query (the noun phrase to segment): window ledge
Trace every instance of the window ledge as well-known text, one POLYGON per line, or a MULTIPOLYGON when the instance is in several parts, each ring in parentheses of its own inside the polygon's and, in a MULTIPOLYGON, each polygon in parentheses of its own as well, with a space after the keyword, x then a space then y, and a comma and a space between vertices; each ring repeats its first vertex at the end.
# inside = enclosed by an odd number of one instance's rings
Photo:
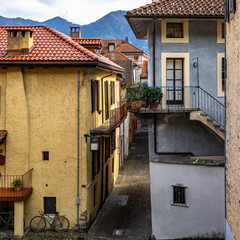
POLYGON ((184 207, 188 208, 189 206, 185 204, 179 204, 175 203, 170 205, 180 207, 184 207))

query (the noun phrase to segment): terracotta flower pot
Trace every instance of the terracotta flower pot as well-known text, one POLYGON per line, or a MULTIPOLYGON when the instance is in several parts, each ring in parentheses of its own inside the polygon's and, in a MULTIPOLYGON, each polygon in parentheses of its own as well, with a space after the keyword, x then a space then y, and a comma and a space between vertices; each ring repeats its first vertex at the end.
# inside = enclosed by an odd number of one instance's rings
POLYGON ((140 100, 135 100, 131 102, 131 109, 136 110, 140 110, 142 105, 142 101, 140 100))
POLYGON ((147 102, 148 101, 144 100, 142 102, 142 107, 145 108, 147 107, 147 102))
POLYGON ((158 102, 153 102, 155 103, 150 103, 150 109, 154 109, 154 110, 158 108, 158 102))
POLYGON ((14 187, 14 191, 21 191, 22 187, 23 186, 16 186, 18 187, 14 187))

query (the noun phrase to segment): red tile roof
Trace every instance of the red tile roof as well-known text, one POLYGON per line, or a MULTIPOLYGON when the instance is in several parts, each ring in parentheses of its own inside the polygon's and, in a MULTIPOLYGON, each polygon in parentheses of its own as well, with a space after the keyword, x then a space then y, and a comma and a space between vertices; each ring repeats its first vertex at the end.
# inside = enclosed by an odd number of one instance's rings
POLYGON ((122 72, 123 70, 121 67, 105 58, 97 55, 88 50, 77 43, 67 36, 47 26, 43 25, 36 26, 0 26, 0 63, 3 64, 61 64, 88 65, 96 65, 105 68, 122 72), (23 56, 7 56, 7 29, 29 29, 34 31, 33 40, 34 49, 30 53, 29 55, 23 56))
POLYGON ((115 44, 115 48, 114 51, 118 51, 124 53, 133 53, 144 54, 143 50, 140 49, 129 43, 124 40, 120 39, 121 40, 102 40, 103 42, 103 46, 102 48, 105 53, 108 52, 108 44, 115 44))
POLYGON ((216 17, 224 17, 224 0, 160 0, 132 10, 127 12, 126 17, 153 16, 163 17, 174 16, 199 17, 203 16, 216 17))
POLYGON ((0 141, 1 141, 6 137, 7 133, 7 131, 5 130, 0 130, 0 141))
POLYGON ((73 38, 71 39, 81 45, 97 45, 101 46, 102 44, 102 39, 100 38, 73 38))
POLYGON ((118 51, 115 51, 111 52, 106 52, 104 56, 107 58, 109 58, 111 60, 130 60, 131 62, 131 59, 130 59, 125 55, 118 51))

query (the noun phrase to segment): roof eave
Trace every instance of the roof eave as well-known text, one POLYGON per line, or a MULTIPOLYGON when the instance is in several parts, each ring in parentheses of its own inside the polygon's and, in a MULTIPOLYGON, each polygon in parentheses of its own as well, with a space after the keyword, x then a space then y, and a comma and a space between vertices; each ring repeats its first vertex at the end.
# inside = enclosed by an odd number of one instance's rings
POLYGON ((195 16, 189 15, 125 15, 125 17, 128 23, 137 39, 144 39, 139 36, 137 29, 135 29, 134 25, 131 21, 132 18, 138 19, 146 19, 146 18, 150 20, 156 19, 167 18, 178 18, 203 19, 224 19, 224 15, 220 15, 210 16, 204 15, 198 16, 200 15, 195 16))

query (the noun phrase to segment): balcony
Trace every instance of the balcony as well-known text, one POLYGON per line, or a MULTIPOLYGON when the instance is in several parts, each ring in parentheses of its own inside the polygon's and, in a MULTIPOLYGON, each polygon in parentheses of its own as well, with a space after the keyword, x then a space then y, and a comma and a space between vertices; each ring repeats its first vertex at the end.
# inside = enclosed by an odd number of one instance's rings
POLYGON ((125 103, 120 106, 120 107, 110 110, 109 119, 106 121, 100 126, 92 130, 91 129, 91 134, 110 134, 112 130, 113 130, 119 126, 123 122, 127 115, 127 110, 126 103, 125 103))
POLYGON ((29 170, 29 171, 22 175, 1 175, 0 178, 0 201, 22 201, 24 200, 31 195, 33 189, 32 188, 32 173, 33 169, 29 170), (16 190, 18 189, 15 190, 12 184, 12 183, 17 180, 22 183, 20 189, 16 190))
POLYGON ((200 111, 202 115, 213 121, 216 125, 220 127, 225 128, 225 105, 220 102, 199 86, 161 86, 159 87, 140 87, 128 88, 126 97, 127 101, 127 110, 136 114, 173 113, 200 111), (153 106, 152 102, 158 102, 157 106, 153 106))

